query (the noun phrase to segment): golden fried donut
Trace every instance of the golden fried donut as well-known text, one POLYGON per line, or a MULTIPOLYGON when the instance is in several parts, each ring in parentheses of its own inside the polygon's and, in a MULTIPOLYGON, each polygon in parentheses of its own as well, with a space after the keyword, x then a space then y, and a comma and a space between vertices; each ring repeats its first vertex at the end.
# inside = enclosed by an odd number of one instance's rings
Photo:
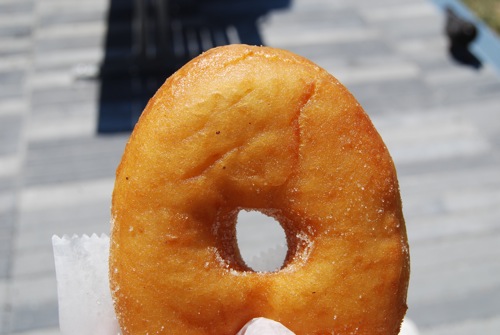
POLYGON ((263 47, 233 45, 210 50, 190 62, 168 79, 147 105, 129 140, 117 172, 112 202, 112 230, 110 256, 110 283, 118 318, 124 334, 193 334, 235 335, 251 318, 264 317, 280 322, 298 335, 321 334, 397 335, 406 309, 406 299, 409 276, 409 253, 395 168, 386 147, 363 109, 345 87, 323 69, 303 58, 286 51, 263 47), (241 209, 258 210, 277 219, 286 231, 288 252, 283 268, 274 272, 255 272, 243 262, 237 246, 235 228, 236 215, 241 209))

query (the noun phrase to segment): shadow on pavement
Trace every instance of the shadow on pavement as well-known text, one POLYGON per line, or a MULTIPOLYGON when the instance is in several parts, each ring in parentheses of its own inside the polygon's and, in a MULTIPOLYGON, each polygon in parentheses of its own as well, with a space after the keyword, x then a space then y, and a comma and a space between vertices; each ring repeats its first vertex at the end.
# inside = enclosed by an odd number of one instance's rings
POLYGON ((258 28, 259 19, 272 10, 289 8, 292 0, 172 0, 168 1, 146 0, 111 0, 107 23, 108 28, 105 43, 105 56, 99 72, 100 85, 99 112, 97 130, 98 134, 131 131, 147 102, 166 79, 174 72, 191 59, 212 47, 236 43, 259 45, 264 44, 258 28))

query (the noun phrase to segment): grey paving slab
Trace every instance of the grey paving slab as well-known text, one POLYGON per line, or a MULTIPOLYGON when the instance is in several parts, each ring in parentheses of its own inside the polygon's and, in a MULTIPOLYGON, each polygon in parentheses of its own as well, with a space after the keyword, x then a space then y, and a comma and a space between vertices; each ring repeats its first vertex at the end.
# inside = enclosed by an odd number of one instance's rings
POLYGON ((81 37, 77 39, 71 36, 63 37, 56 39, 46 39, 42 40, 34 46, 36 52, 42 53, 48 50, 52 51, 57 50, 73 49, 90 48, 96 48, 101 46, 101 41, 94 36, 90 35, 91 36, 81 37))
POLYGON ((13 247, 13 243, 12 238, 16 224, 16 215, 13 207, 9 209, 5 209, 0 211, 0 280, 8 279, 11 273, 12 257, 13 247))
MULTIPOLYGON (((102 6, 89 5, 78 10, 75 10, 73 2, 72 5, 65 8, 60 8, 57 10, 46 10, 41 13, 40 14, 37 19, 37 24, 40 29, 44 29, 48 27, 59 27, 66 24, 73 26, 83 23, 96 22, 104 22, 106 19, 107 12, 102 9, 102 6)), ((107 6, 106 2, 102 1, 103 6, 107 6)))
POLYGON ((31 35, 32 30, 31 26, 4 26, 0 31, 0 37, 5 37, 22 38, 31 35))
POLYGON ((39 184, 56 183, 71 181, 95 179, 103 178, 113 176, 124 150, 125 142, 123 137, 115 137, 111 136, 102 138, 98 137, 90 138, 72 138, 64 140, 40 141, 29 145, 26 154, 26 168, 24 181, 26 186, 39 184))
POLYGON ((30 40, 27 38, 22 39, 16 38, 2 38, 0 41, 0 57, 11 56, 18 56, 29 51, 29 49, 31 46, 30 40))
POLYGON ((13 1, 9 1, 3 0, 5 1, 0 2, 0 13, 1 13, 5 15, 10 15, 18 13, 23 13, 30 12, 33 10, 34 6, 34 0, 25 0, 13 1))
POLYGON ((380 39, 374 38, 368 38, 358 41, 345 41, 329 44, 320 43, 316 44, 311 43, 305 46, 292 46, 287 49, 299 54, 304 54, 307 50, 310 55, 309 57, 337 57, 341 59, 350 59, 363 58, 359 55, 363 55, 366 57, 378 57, 389 56, 390 52, 388 46, 383 43, 380 39))
POLYGON ((24 82, 25 73, 24 72, 26 71, 18 70, 13 70, 11 71, 4 71, 0 72, 0 87, 13 85, 11 86, 22 86, 24 82))
MULTIPOLYGON (((372 118, 393 156, 398 169, 412 255, 412 277, 409 295, 409 315, 423 335, 464 334, 495 334, 500 332, 500 271, 498 246, 500 238, 500 76, 486 61, 478 71, 454 63, 447 53, 447 42, 443 35, 444 17, 430 0, 295 0, 291 9, 274 13, 261 22, 262 38, 269 45, 288 49, 309 58, 335 75, 352 91, 372 118)), ((129 134, 97 135, 99 81, 77 81, 74 69, 80 65, 97 65, 104 56, 103 44, 108 1, 46 0, 0 0, 0 334, 33 335, 57 335, 57 296, 50 241, 52 235, 109 232, 109 207, 115 169, 129 134)), ((250 226, 240 227, 241 247, 249 258, 283 241, 282 230, 275 224, 268 223, 254 229, 250 226)), ((250 216, 246 223, 262 219, 250 216)))
POLYGON ((22 86, 16 85, 2 85, 4 86, 0 88, 2 89, 0 92, 0 98, 5 99, 22 99, 23 97, 24 91, 22 86))
POLYGON ((4 307, 7 303, 8 291, 9 293, 8 286, 8 281, 4 279, 0 279, 0 333, 2 334, 6 333, 7 325, 6 326, 6 321, 7 317, 5 308, 4 307))
POLYGON ((376 115, 385 111, 399 111, 403 110, 408 106, 413 106, 424 109, 432 105, 428 98, 431 94, 430 88, 418 77, 409 77, 411 78, 379 80, 376 83, 372 82, 347 83, 346 86, 351 90, 358 100, 363 106, 368 106, 367 113, 371 115, 376 115))
MULTIPOLYGON (((59 236, 76 234, 79 235, 97 233, 95 234, 109 233, 110 226, 109 195, 108 199, 104 199, 97 204, 90 204, 78 206, 70 206, 58 209, 34 211, 24 216, 22 224, 18 228, 19 237, 17 238, 15 246, 16 250, 24 252, 37 252, 37 250, 42 250, 46 252, 51 250, 51 244, 46 242, 51 239, 54 234, 59 236), (45 220, 36 220, 36 216, 45 216, 45 220)), ((53 264, 46 264, 45 268, 51 268, 53 264)), ((16 271, 25 271, 19 266, 16 271)))
POLYGON ((486 334, 493 334, 499 330, 500 324, 500 318, 491 318, 487 319, 467 320, 456 324, 450 327, 437 327, 426 333, 430 335, 442 335, 449 334, 462 335, 466 335, 475 333, 486 334))
POLYGON ((35 330, 31 330, 13 333, 13 335, 60 335, 61 333, 58 326, 57 327, 39 328, 35 330))
POLYGON ((34 56, 33 63, 36 69, 57 69, 63 66, 70 68, 82 63, 88 63, 92 64, 99 63, 103 56, 103 51, 99 49, 90 49, 81 48, 77 49, 71 49, 61 50, 44 53, 43 55, 35 54, 34 56))
POLYGON ((10 288, 9 303, 11 307, 10 318, 10 332, 18 332, 41 328, 57 326, 58 318, 58 311, 57 302, 54 298, 54 293, 57 290, 56 285, 55 274, 47 276, 38 276, 34 278, 30 278, 22 279, 18 278, 10 284, 10 288))
POLYGON ((49 87, 44 88, 40 88, 33 92, 31 97, 33 106, 42 106, 47 104, 72 103, 84 102, 97 99, 97 91, 95 85, 76 85, 69 87, 59 87, 56 89, 49 87))
POLYGON ((409 312, 410 317, 418 319, 421 327, 430 328, 446 323, 451 324, 458 323, 466 319, 472 319, 479 318, 488 319, 496 315, 495 309, 498 309, 498 300, 500 297, 500 288, 496 287, 490 290, 482 290, 473 294, 468 297, 455 297, 446 301, 442 301, 432 302, 428 304, 418 304, 414 309, 409 312), (438 324, 436 320, 441 320, 438 324))
POLYGON ((11 115, 7 116, 0 117, 0 156, 12 154, 18 152, 20 143, 21 132, 22 122, 22 117, 17 115, 11 115))

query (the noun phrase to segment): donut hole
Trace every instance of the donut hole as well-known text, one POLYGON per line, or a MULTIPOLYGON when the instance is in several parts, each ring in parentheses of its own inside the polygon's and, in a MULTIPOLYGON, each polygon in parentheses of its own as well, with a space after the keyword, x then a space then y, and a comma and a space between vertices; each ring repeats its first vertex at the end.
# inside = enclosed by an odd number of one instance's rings
POLYGON ((236 228, 237 244, 242 258, 246 265, 256 272, 271 272, 276 271, 283 267, 288 250, 285 231, 281 225, 276 219, 258 211, 252 210, 251 211, 241 210, 237 216, 236 228))

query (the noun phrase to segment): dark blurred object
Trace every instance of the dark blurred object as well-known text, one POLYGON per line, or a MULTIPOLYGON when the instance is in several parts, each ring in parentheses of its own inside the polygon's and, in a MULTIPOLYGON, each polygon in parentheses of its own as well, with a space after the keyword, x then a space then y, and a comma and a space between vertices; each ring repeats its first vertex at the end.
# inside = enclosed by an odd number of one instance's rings
POLYGON ((476 38, 478 34, 478 30, 474 23, 466 20, 458 16, 454 10, 450 7, 446 7, 446 24, 445 28, 446 34, 449 40, 449 50, 452 57, 457 61, 462 64, 468 65, 478 69, 482 66, 481 62, 470 50, 470 45, 476 38))
POLYGON ((105 133, 131 130, 145 105, 166 78, 190 60, 204 51, 217 46, 238 43, 257 45, 264 44, 258 26, 260 18, 273 10, 289 8, 291 0, 111 0, 107 25, 108 29, 105 44, 105 56, 98 75, 101 81, 98 132, 105 133))
POLYGON ((255 45, 263 44, 258 27, 258 19, 272 10, 290 6, 290 0, 121 0, 112 0, 109 15, 108 25, 109 29, 106 41, 106 56, 100 72, 101 77, 117 75, 121 75, 125 72, 142 73, 175 70, 202 52, 214 47, 234 43, 241 43, 255 45), (120 43, 126 43, 121 47, 130 51, 129 55, 113 52, 120 43), (121 36, 126 28, 130 29, 129 34, 125 39, 121 36))

